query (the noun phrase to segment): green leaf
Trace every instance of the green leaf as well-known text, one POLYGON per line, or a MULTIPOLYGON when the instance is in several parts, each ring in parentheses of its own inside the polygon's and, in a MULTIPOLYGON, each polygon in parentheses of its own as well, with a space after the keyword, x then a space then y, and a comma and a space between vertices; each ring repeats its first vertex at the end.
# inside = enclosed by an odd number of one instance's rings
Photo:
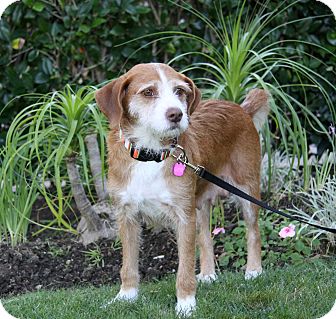
POLYGON ((92 0, 87 0, 87 1, 79 5, 78 6, 78 16, 81 16, 86 15, 90 12, 92 8, 93 2, 92 0))
POLYGON ((42 72, 38 72, 36 75, 34 80, 36 84, 43 84, 47 82, 48 82, 49 78, 49 76, 42 72))
POLYGON ((330 44, 336 46, 336 31, 331 31, 333 32, 328 32, 327 35, 327 39, 330 44))
MULTIPOLYGON (((0 56, 0 65, 4 65, 10 62, 10 56, 9 52, 7 52, 1 55, 0 56)), ((0 90, 2 89, 2 85, 0 83, 0 90)), ((5 102, 4 104, 6 104, 5 102)))
POLYGON ((305 247, 304 243, 300 240, 297 240, 295 243, 295 248, 298 252, 302 252, 303 251, 305 247))
POLYGON ((0 40, 7 41, 9 42, 10 40, 10 33, 9 29, 4 26, 1 26, 0 29, 0 40))
POLYGON ((245 262, 245 258, 240 258, 234 262, 233 265, 235 268, 239 268, 244 265, 245 265, 246 261, 245 262))
POLYGON ((111 29, 109 33, 112 35, 118 36, 119 35, 123 34, 125 32, 124 28, 120 25, 117 25, 115 26, 111 29))
POLYGON ((34 50, 30 51, 27 58, 29 63, 30 62, 31 62, 35 60, 39 55, 39 51, 37 50, 34 50))
POLYGON ((234 251, 234 247, 232 242, 227 241, 227 242, 224 243, 224 249, 226 252, 230 252, 234 251))
POLYGON ((52 36, 55 37, 62 31, 62 27, 56 22, 55 21, 52 25, 51 29, 50 31, 52 36))
POLYGON ((29 7, 32 7, 34 2, 34 0, 22 0, 23 3, 29 7))
POLYGON ((222 256, 219 258, 219 262, 220 266, 226 267, 229 263, 230 259, 231 258, 227 255, 223 255, 225 256, 222 256))
POLYGON ((137 6, 135 12, 138 14, 146 14, 150 12, 151 12, 151 8, 142 6, 137 6))
POLYGON ((53 70, 53 66, 51 60, 47 58, 44 57, 42 60, 42 69, 43 73, 45 73, 47 75, 51 75, 53 70))
POLYGON ((12 19, 14 23, 15 24, 19 24, 22 17, 22 8, 19 6, 15 6, 15 8, 12 14, 12 19))
POLYGON ((293 262, 294 260, 294 262, 301 261, 303 258, 303 256, 296 252, 292 253, 289 255, 293 262))
POLYGON ((41 2, 35 2, 32 8, 34 10, 38 12, 42 12, 44 10, 45 6, 46 5, 41 2))
POLYGON ((234 234, 240 235, 240 234, 244 233, 244 228, 242 227, 237 227, 231 232, 234 234))
POLYGON ((96 18, 93 22, 91 26, 93 28, 94 28, 106 22, 107 20, 103 18, 96 18))
POLYGON ((89 33, 91 29, 88 25, 86 25, 82 24, 81 26, 80 24, 79 31, 80 31, 84 33, 89 33))

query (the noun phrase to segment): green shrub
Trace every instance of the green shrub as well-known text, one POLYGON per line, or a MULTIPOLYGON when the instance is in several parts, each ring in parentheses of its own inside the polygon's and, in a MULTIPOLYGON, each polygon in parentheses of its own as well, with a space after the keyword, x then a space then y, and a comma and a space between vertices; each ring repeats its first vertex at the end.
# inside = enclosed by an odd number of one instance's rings
MULTIPOLYGON (((146 2, 131 0, 126 1, 114 0, 99 1, 95 0, 74 1, 64 0, 55 1, 23 0, 13 4, 5 11, 0 22, 0 113, 0 124, 8 125, 16 112, 29 103, 19 95, 35 92, 46 93, 55 90, 61 90, 67 84, 79 85, 96 84, 115 77, 136 63, 155 61, 165 62, 182 53, 201 50, 199 43, 175 37, 159 42, 155 41, 141 50, 136 51, 149 43, 149 39, 144 39, 119 46, 117 45, 141 36, 160 31, 181 31, 198 36, 216 46, 218 43, 211 29, 202 19, 177 5, 182 2, 163 0, 146 2), (14 102, 4 110, 4 106, 14 98, 14 102)), ((265 46, 271 42, 280 41, 280 46, 286 44, 285 56, 299 56, 303 63, 330 81, 334 79, 335 57, 325 50, 333 51, 336 43, 335 21, 329 9, 320 2, 312 0, 302 0, 290 6, 280 15, 273 19, 264 31, 265 33, 279 26, 271 35, 262 41, 261 46, 265 46), (294 37, 302 41, 298 43, 285 42, 294 37), (313 42, 315 46, 306 46, 304 41, 313 42), (310 16, 320 16, 320 19, 304 19, 310 16), (284 25, 287 21, 298 20, 297 22, 284 25)), ((287 86, 286 92, 300 101, 318 116, 326 128, 331 122, 323 96, 316 94, 316 88, 307 88, 305 92, 295 86, 287 86)), ((193 8, 205 14, 216 26, 220 26, 213 0, 193 1, 193 8)), ((249 12, 257 12, 259 7, 266 7, 268 12, 273 10, 280 4, 277 0, 252 1, 246 1, 243 17, 249 12)), ((242 2, 234 0, 217 0, 221 3, 223 15, 226 20, 232 19, 242 2)), ((281 69, 277 78, 280 84, 294 82, 298 79, 295 70, 281 69)), ((319 150, 323 151, 329 142, 326 138, 309 129, 309 140, 319 145, 319 150)), ((202 61, 201 56, 185 57, 173 65, 180 70, 187 65, 202 61)), ((6 127, 0 127, 0 144, 4 142, 6 127)), ((327 90, 328 95, 335 104, 336 94, 332 90, 327 90)), ((201 73, 194 71, 189 73, 193 77, 205 76, 201 73)), ((284 6, 293 2, 286 0, 284 6)))

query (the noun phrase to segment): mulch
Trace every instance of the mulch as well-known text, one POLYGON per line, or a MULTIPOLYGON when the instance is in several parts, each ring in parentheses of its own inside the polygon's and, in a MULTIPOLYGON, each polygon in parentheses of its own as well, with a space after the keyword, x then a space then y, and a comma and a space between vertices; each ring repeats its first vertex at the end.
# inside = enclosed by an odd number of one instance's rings
MULTIPOLYGON (((12 248, 4 244, 0 245, 0 297, 44 289, 66 288, 88 284, 98 286, 110 284, 119 282, 119 272, 121 265, 121 247, 112 240, 102 240, 95 244, 91 244, 86 247, 77 241, 75 235, 67 234, 62 232, 29 241, 12 248), (100 251, 96 264, 93 258, 89 259, 90 252, 100 251)), ((160 279, 164 275, 177 272, 178 261, 177 250, 174 235, 166 230, 154 232, 144 228, 140 250, 140 262, 139 267, 142 280, 160 279)))
MULTIPOLYGON (((120 283, 120 272, 122 256, 121 244, 112 240, 101 240, 96 243, 85 246, 79 242, 75 235, 61 231, 45 230, 34 238, 31 234, 38 230, 37 226, 31 223, 28 235, 28 241, 17 245, 13 248, 4 243, 0 243, 0 298, 17 295, 42 289, 55 289, 89 285, 99 286, 120 283), (101 258, 94 259, 95 255, 101 258)), ((139 267, 141 281, 147 281, 161 278, 169 274, 176 273, 178 265, 178 255, 175 234, 170 230, 156 228, 152 229, 143 226, 140 248, 139 267)), ((40 197, 34 205, 31 218, 39 224, 53 217, 45 203, 40 197)), ((214 249, 218 257, 223 251, 223 247, 219 245, 214 249)), ((78 212, 68 217, 74 221, 74 228, 76 225, 78 212)))

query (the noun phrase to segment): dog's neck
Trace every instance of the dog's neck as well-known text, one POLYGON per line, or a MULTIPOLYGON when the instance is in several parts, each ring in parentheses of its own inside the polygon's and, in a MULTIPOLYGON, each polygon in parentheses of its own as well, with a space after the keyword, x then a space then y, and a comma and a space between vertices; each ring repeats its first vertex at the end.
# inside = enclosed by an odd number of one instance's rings
POLYGON ((149 131, 141 127, 130 127, 126 128, 122 127, 121 130, 123 138, 128 140, 132 142, 135 147, 141 149, 139 148, 147 149, 159 153, 164 149, 171 148, 171 144, 176 144, 178 136, 167 137, 163 138, 158 138, 157 134, 149 131))

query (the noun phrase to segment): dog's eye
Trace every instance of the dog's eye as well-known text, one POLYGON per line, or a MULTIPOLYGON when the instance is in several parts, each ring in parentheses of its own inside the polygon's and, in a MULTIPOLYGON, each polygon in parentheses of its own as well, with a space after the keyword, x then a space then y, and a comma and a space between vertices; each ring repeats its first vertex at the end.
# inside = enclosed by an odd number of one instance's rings
POLYGON ((154 96, 154 92, 153 89, 148 88, 146 89, 143 91, 142 90, 142 94, 146 97, 152 97, 154 96))
POLYGON ((185 94, 186 92, 184 89, 180 88, 176 88, 175 92, 174 92, 177 96, 181 96, 185 94))

